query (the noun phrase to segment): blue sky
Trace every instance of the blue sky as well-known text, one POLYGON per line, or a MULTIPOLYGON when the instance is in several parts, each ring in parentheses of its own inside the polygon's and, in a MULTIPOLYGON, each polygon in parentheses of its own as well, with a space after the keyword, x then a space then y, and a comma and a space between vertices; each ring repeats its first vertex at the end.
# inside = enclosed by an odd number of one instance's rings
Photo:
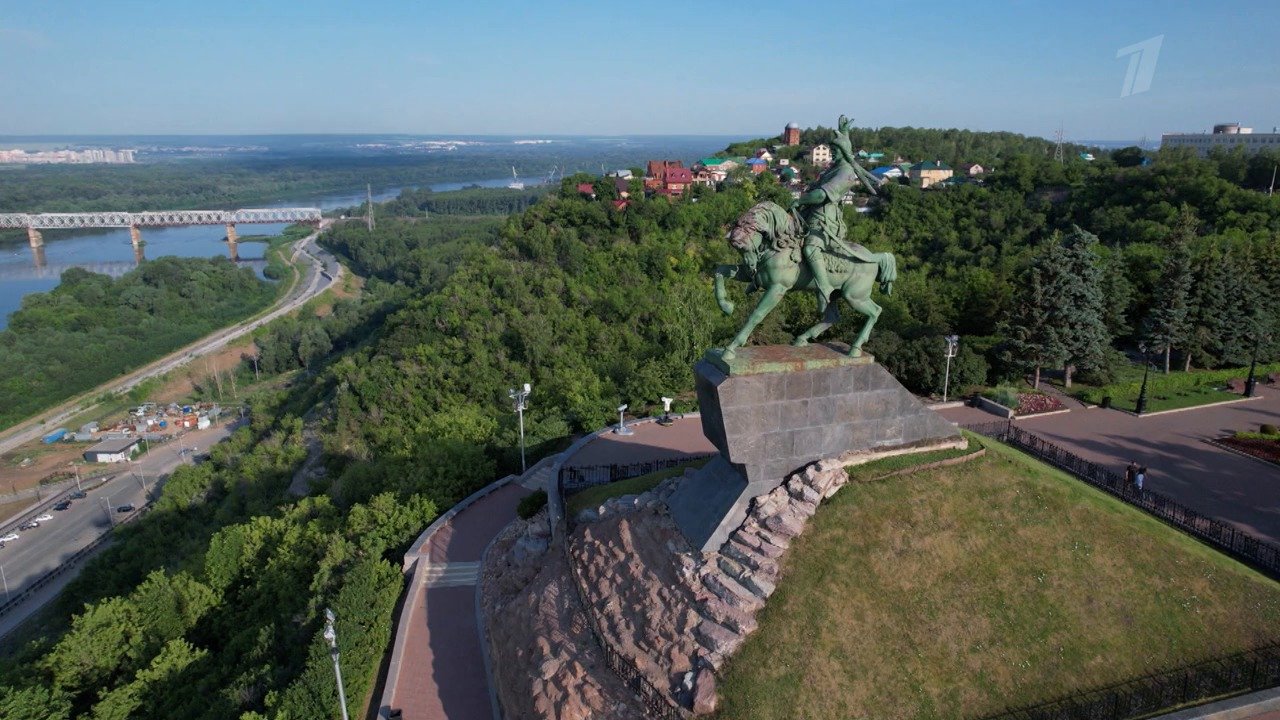
POLYGON ((187 2, 0 0, 0 134, 285 133, 337 132, 611 134, 774 134, 787 122, 830 125, 845 112, 860 124, 999 129, 1048 136, 1061 124, 1072 139, 1155 139, 1164 131, 1205 129, 1214 122, 1239 121, 1263 131, 1280 124, 1280 2, 984 2, 724 2, 716 0, 596 2, 423 1, 187 2), (1120 97, 1130 59, 1115 57, 1119 49, 1163 35, 1149 90, 1120 97))

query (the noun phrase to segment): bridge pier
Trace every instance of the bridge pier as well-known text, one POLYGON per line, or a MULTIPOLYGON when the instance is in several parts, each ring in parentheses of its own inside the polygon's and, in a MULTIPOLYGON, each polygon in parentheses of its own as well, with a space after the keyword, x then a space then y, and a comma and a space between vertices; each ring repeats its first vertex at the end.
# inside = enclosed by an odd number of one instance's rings
POLYGON ((33 258, 35 267, 42 268, 46 266, 46 255, 44 246, 42 244, 32 247, 33 258))
POLYGON ((139 244, 134 244, 133 247, 135 265, 141 265, 145 259, 144 245, 139 244))
POLYGON ((142 237, 140 229, 137 225, 131 225, 129 228, 131 243, 136 251, 142 244, 142 237))
POLYGON ((234 223, 226 223, 226 238, 228 245, 229 257, 234 261, 238 260, 237 235, 234 223))
POLYGON ((33 227, 28 227, 26 228, 30 246, 33 248, 42 247, 43 245, 43 240, 42 235, 38 230, 33 227))

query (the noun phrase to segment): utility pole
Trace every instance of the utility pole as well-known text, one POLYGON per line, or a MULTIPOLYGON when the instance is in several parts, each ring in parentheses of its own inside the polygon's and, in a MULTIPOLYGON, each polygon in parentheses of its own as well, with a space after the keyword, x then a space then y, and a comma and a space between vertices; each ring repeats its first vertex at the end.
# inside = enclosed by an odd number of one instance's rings
POLYGON ((2 565, 0 567, 0 581, 2 581, 4 589, 6 603, 9 599, 9 589, 7 583, 7 578, 4 573, 2 565))
POLYGON ((114 528, 114 516, 111 510, 112 510, 109 495, 101 499, 104 504, 104 507, 107 514, 110 525, 114 528))
POLYGON ((367 228, 370 233, 375 229, 374 209, 371 191, 371 184, 367 184, 367 228))
POLYGON ((1055 134, 1056 145, 1055 148, 1054 160, 1060 163, 1060 164, 1064 162, 1064 152, 1063 147, 1064 135, 1064 131, 1061 125, 1055 134))
POLYGON ((1277 174, 1277 170, 1280 169, 1280 164, 1276 164, 1278 165, 1273 166, 1273 175, 1269 189, 1268 195, 1270 196, 1273 195, 1274 191, 1277 174))
POLYGON ((330 651, 333 662, 342 716, 343 720, 349 720, 346 704, 345 692, 340 669, 339 652, 336 640, 336 631, 334 627, 335 615, 331 609, 325 608, 325 615, 326 621, 323 636, 330 646, 330 651))

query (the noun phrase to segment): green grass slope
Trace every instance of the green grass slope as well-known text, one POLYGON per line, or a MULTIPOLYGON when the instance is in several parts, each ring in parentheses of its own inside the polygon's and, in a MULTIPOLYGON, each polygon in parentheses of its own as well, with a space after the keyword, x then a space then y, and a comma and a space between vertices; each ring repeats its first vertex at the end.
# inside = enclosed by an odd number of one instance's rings
POLYGON ((723 670, 720 717, 741 720, 772 718, 969 718, 1038 702, 1255 646, 1280 637, 1280 585, 1058 471, 997 445, 984 456, 962 464, 876 482, 849 484, 823 506, 784 560, 785 576, 760 618, 760 628, 723 670))

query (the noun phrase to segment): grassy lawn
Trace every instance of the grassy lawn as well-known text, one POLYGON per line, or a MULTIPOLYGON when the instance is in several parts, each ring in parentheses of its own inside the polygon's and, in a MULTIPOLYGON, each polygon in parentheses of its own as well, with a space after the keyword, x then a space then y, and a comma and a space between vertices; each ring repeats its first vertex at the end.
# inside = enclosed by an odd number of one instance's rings
POLYGON ((669 468, 633 478, 591 487, 569 497, 566 504, 567 516, 572 517, 584 509, 597 507, 610 498, 642 493, 651 489, 667 478, 681 475, 689 468, 702 468, 711 458, 703 458, 669 468))
POLYGON ((849 484, 823 506, 784 559, 784 578, 759 619, 760 627, 725 667, 720 685, 721 718, 739 720, 774 718, 972 718, 1051 699, 1280 639, 1280 586, 1144 514, 997 443, 988 443, 988 454, 965 463, 866 484, 849 484))
MULTIPOLYGON (((1155 412, 1190 407, 1231 400, 1238 400, 1241 396, 1209 385, 1193 386, 1164 391, 1160 390, 1158 380, 1153 376, 1148 388, 1147 412, 1155 412)), ((1113 407, 1135 412, 1137 404, 1137 393, 1126 393, 1119 396, 1113 396, 1113 407)))
POLYGON ((861 465, 848 467, 846 471, 851 481, 870 481, 909 468, 973 454, 982 449, 982 443, 975 434, 964 431, 969 441, 969 447, 964 449, 952 448, 921 453, 892 456, 861 465))

